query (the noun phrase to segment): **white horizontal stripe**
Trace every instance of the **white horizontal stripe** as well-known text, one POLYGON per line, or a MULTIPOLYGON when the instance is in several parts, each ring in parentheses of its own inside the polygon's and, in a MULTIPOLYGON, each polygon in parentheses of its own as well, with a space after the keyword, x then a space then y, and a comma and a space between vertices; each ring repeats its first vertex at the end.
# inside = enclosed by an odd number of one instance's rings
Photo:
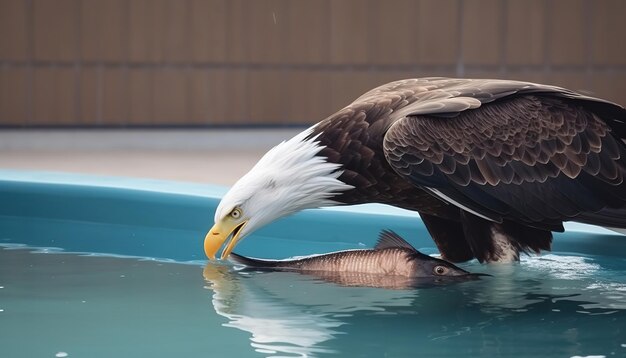
POLYGON ((457 202, 446 195, 442 193, 438 190, 433 188, 430 188, 426 187, 429 191, 443 200, 458 207, 475 215, 489 221, 496 222, 496 221, 469 208, 457 202))

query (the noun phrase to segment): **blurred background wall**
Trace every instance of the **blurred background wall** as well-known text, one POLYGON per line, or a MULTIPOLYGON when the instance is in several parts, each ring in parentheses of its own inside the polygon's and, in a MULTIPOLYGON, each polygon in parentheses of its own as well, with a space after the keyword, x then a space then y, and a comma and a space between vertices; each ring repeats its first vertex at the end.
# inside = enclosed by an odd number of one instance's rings
POLYGON ((391 80, 422 76, 482 77, 519 79, 560 85, 626 104, 626 0, 379 0, 67 0, 0 0, 0 126, 154 126, 295 125, 316 122, 342 107, 368 89, 391 80))

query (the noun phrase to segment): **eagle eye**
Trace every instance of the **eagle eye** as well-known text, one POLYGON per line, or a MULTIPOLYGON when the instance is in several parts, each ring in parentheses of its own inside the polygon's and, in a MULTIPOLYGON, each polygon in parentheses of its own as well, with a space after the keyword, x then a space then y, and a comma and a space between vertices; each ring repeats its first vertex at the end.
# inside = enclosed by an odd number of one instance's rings
POLYGON ((240 208, 236 207, 231 211, 229 215, 234 219, 239 219, 241 217, 242 213, 240 208))

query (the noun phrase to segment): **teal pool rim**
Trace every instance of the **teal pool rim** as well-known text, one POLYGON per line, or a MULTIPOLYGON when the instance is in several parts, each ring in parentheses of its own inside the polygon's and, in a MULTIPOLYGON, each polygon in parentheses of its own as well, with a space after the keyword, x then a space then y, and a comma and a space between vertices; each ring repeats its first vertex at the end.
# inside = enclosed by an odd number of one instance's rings
MULTIPOLYGON (((54 247, 73 252, 86 252, 163 259, 186 262, 205 261, 201 243, 204 235, 213 223, 213 213, 221 197, 228 188, 221 186, 147 179, 96 176, 55 172, 11 170, 0 170, 0 244, 21 244, 37 247, 54 247)), ((236 250, 242 254, 270 258, 280 258, 354 248, 372 247, 381 229, 392 229, 404 236, 418 248, 427 253, 436 253, 436 249, 417 213, 378 204, 308 210, 273 223, 255 233, 241 243, 236 250)), ((626 238, 621 234, 602 228, 576 223, 566 223, 566 233, 555 234, 553 251, 579 254, 618 255, 623 251, 626 238)))

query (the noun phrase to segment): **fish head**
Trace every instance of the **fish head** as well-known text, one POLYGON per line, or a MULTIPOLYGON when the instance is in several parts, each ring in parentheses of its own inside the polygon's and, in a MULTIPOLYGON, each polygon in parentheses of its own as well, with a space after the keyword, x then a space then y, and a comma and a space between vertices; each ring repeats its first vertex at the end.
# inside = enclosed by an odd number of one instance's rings
POLYGON ((425 255, 418 252, 411 256, 413 263, 413 277, 419 277, 441 279, 447 278, 462 279, 476 279, 481 276, 486 276, 483 274, 479 274, 471 273, 449 262, 426 255, 425 255))

